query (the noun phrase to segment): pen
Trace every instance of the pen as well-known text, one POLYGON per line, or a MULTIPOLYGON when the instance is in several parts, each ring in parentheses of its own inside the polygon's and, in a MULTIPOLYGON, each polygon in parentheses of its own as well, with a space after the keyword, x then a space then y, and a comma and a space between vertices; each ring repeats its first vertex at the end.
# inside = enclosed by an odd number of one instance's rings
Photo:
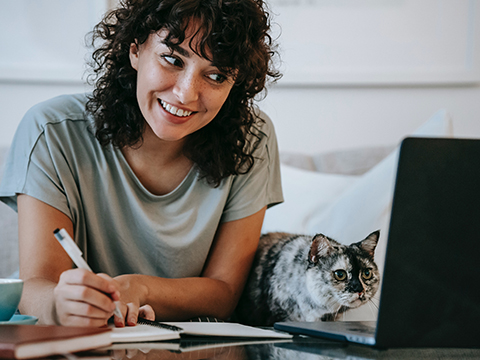
MULTIPOLYGON (((61 229, 61 230, 57 228, 54 232, 54 235, 76 266, 79 268, 85 269, 92 272, 92 270, 82 256, 82 252, 81 251, 65 229, 61 229)), ((115 309, 114 313, 117 317, 122 318, 122 314, 119 308, 117 303, 115 301, 115 309)))

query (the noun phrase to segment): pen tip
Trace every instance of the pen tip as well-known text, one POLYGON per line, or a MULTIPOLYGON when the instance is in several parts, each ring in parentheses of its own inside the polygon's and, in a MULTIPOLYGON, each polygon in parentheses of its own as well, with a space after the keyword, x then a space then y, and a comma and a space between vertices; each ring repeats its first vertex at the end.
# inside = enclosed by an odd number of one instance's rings
POLYGON ((58 229, 55 229, 53 233, 56 234, 61 230, 57 228, 58 229))

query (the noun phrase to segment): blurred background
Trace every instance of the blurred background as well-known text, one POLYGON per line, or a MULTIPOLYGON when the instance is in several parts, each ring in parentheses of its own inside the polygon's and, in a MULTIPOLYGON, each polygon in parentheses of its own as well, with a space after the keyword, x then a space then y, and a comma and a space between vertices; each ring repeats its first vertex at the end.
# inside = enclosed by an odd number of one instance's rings
MULTIPOLYGON (((446 109, 452 118, 455 136, 480 138, 480 0, 268 0, 273 19, 273 36, 277 38, 282 61, 279 65, 285 76, 269 88, 267 97, 257 104, 270 115, 275 124, 281 151, 310 154, 370 146, 394 145, 417 128, 439 109, 446 109)), ((57 95, 91 90, 85 82, 85 61, 89 51, 85 46, 85 35, 109 8, 116 6, 116 0, 0 0, 0 147, 8 147, 24 113, 34 104, 57 95)))

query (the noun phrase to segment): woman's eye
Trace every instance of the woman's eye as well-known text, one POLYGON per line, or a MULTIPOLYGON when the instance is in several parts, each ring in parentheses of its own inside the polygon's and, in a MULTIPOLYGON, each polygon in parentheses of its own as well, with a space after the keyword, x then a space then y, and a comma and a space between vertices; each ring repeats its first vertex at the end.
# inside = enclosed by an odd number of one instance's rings
POLYGON ((335 272, 334 270, 334 275, 335 279, 339 281, 343 281, 347 278, 347 274, 345 270, 336 270, 335 272))
POLYGON ((215 82, 220 84, 227 80, 227 77, 225 75, 218 73, 214 73, 212 74, 208 74, 207 77, 215 82))
POLYGON ((366 280, 367 280, 371 279, 373 275, 370 269, 364 269, 362 273, 362 277, 366 280))
POLYGON ((162 55, 162 58, 166 61, 172 65, 177 67, 181 67, 182 65, 182 61, 177 58, 173 56, 167 55, 162 55))

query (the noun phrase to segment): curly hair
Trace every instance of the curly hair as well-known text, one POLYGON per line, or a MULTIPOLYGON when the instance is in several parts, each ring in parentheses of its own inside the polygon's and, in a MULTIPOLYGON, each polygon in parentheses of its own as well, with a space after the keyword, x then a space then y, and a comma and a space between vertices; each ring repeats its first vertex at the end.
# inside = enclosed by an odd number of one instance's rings
POLYGON ((255 160, 252 154, 255 146, 256 132, 261 119, 255 114, 253 102, 255 96, 265 90, 267 80, 276 81, 281 75, 274 67, 272 58, 276 54, 270 32, 270 18, 263 0, 124 0, 119 8, 109 12, 90 34, 92 47, 101 42, 92 55, 93 61, 91 65, 93 72, 89 79, 95 81, 95 88, 86 105, 86 110, 94 116, 98 141, 104 146, 111 144, 117 147, 141 145, 146 124, 140 110, 136 96, 137 73, 130 64, 129 53, 131 43, 143 44, 151 34, 163 29, 168 30, 164 43, 170 47, 183 43, 190 20, 199 20, 200 27, 190 41, 189 46, 198 55, 213 62, 225 74, 235 73, 235 83, 220 111, 209 124, 187 136, 183 153, 200 168, 201 174, 211 185, 216 186, 227 176, 248 173, 255 160), (198 44, 193 48, 192 39, 199 37, 198 44))

